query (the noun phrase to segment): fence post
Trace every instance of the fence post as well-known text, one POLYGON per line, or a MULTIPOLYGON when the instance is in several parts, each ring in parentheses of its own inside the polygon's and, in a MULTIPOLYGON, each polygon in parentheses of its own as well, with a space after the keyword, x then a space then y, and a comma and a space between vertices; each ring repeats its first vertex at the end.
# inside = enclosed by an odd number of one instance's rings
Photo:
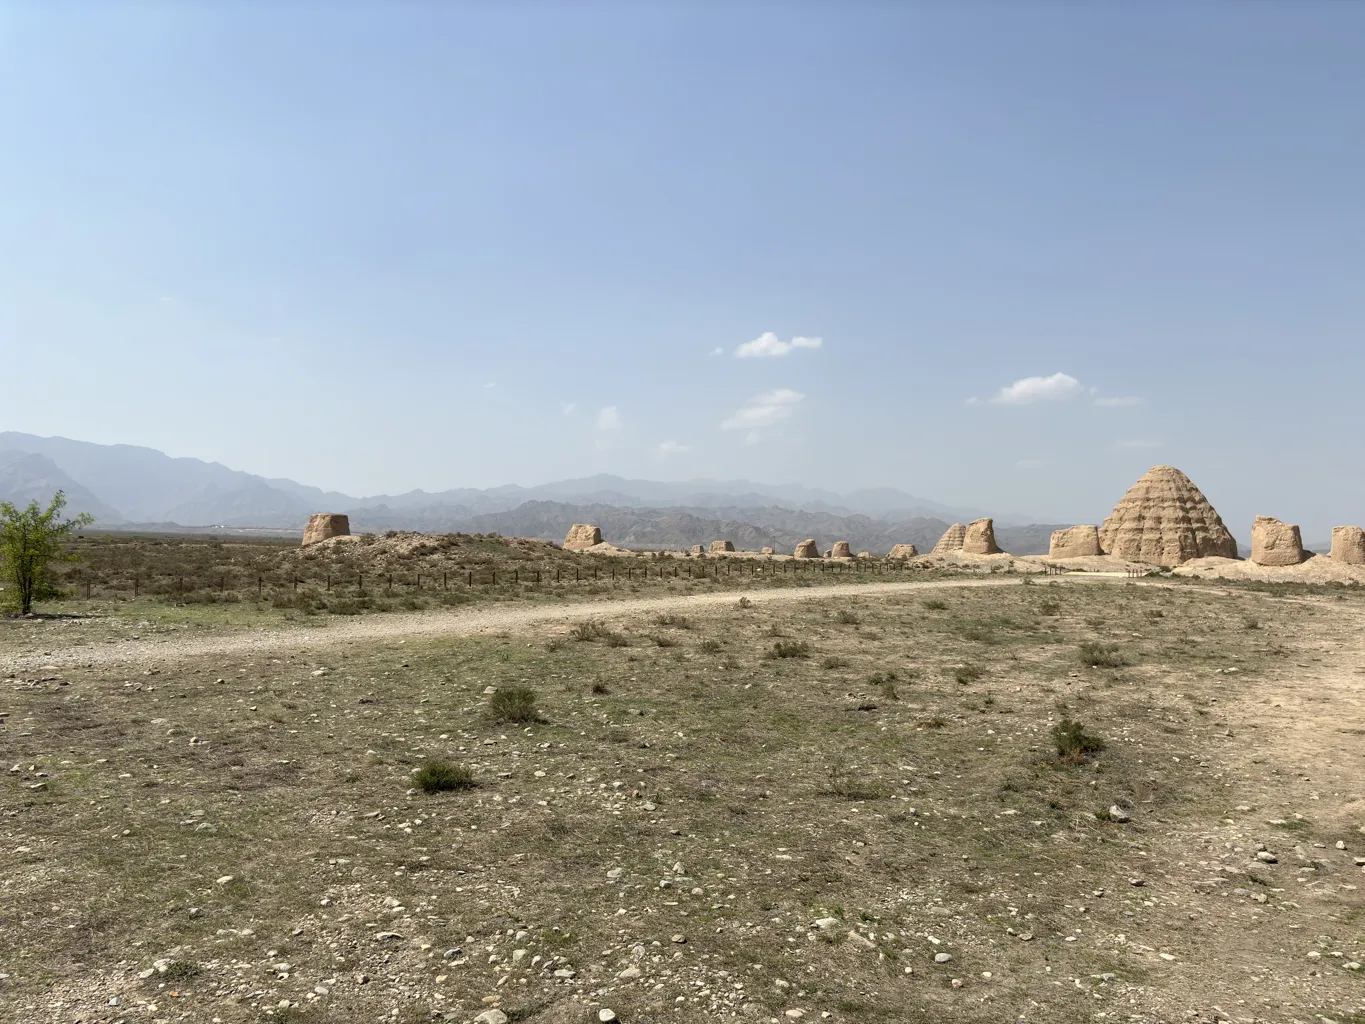
POLYGON ((392 591, 392 573, 387 574, 387 589, 390 593, 392 591))
POLYGON ((293 591, 297 593, 298 585, 299 581, 297 575, 293 575, 293 591))
POLYGON ((262 598, 263 592, 263 576, 258 574, 258 599, 262 598))
POLYGON ((134 585, 134 598, 136 599, 139 594, 139 579, 137 574, 135 572, 133 581, 134 585))
POLYGON ((326 591, 330 593, 331 587, 331 581, 330 572, 328 572, 326 579, 326 591))
POLYGON ((363 574, 358 574, 357 580, 358 592, 363 594, 363 574))
POLYGON ((472 570, 467 572, 467 586, 472 586, 472 570))

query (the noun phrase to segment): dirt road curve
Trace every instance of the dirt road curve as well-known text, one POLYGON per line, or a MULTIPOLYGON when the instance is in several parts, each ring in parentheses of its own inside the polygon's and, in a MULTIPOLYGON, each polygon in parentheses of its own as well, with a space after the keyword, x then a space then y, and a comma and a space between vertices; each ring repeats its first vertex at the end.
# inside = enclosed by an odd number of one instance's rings
MULTIPOLYGON (((44 652, 0 655, 0 674, 14 674, 47 666, 131 664, 162 665, 185 658, 289 650, 321 650, 355 642, 406 638, 455 637, 524 630, 591 619, 616 619, 632 615, 732 605, 741 597, 737 592, 567 603, 562 605, 490 606, 467 609, 387 614, 345 619, 324 626, 247 630, 201 637, 188 634, 49 647, 44 652)), ((755 590, 746 595, 757 605, 858 596, 864 597, 943 588, 1020 585, 1018 579, 853 584, 825 587, 755 590)))

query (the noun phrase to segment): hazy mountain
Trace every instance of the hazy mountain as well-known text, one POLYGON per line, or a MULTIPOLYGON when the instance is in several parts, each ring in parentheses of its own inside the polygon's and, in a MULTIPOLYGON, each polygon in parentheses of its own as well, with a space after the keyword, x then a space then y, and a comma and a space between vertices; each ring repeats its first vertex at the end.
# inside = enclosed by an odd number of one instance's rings
MULTIPOLYGON (((127 445, 102 445, 62 438, 0 432, 0 451, 13 451, 5 486, 12 495, 45 497, 61 486, 75 511, 90 510, 104 525, 161 524, 299 530, 312 511, 350 513, 356 529, 493 532, 561 539, 572 521, 597 521, 611 539, 624 545, 678 547, 724 536, 746 546, 790 547, 805 537, 847 539, 856 549, 887 550, 895 542, 931 543, 948 523, 989 514, 981 510, 947 505, 892 488, 863 489, 844 495, 798 483, 771 485, 745 480, 648 481, 603 474, 526 487, 518 485, 357 497, 284 480, 267 478, 192 458, 173 458, 153 449, 127 445)), ((999 534, 1028 516, 996 515, 999 534)))
MULTIPOLYGON (((756 550, 766 545, 788 554, 802 539, 815 538, 822 550, 838 540, 849 540, 853 550, 883 555, 896 543, 914 543, 923 551, 930 550, 950 524, 938 518, 913 518, 893 523, 859 514, 845 516, 776 507, 628 507, 617 504, 581 504, 532 500, 506 511, 479 514, 468 508, 441 505, 398 511, 385 505, 353 509, 350 513, 354 532, 409 528, 430 532, 490 533, 562 541, 572 523, 589 522, 599 525, 606 540, 623 547, 678 550, 716 540, 732 540, 740 549, 756 550)), ((1016 554, 1046 554, 1051 532, 1059 527, 1050 523, 997 528, 997 538, 1004 549, 1016 554)))
POLYGON ((103 526, 117 525, 124 518, 114 509, 105 504, 86 488, 65 474, 55 462, 43 455, 0 450, 0 500, 22 507, 36 500, 45 508, 57 490, 63 491, 67 499, 67 514, 90 513, 103 526))

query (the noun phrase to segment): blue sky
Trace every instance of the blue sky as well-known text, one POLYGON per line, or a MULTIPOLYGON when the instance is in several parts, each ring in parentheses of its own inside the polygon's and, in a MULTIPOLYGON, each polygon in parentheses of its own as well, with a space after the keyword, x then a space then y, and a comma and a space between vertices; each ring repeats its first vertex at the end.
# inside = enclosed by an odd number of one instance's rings
POLYGON ((1365 4, 1272 4, 512 4, 7 4, 0 11, 0 346, 6 369, 34 384, 5 389, 0 428, 138 444, 356 493, 535 482, 602 471, 664 479, 715 476, 903 489, 928 497, 1065 521, 1096 521, 1147 466, 1166 461, 1187 470, 1244 540, 1257 512, 1297 521, 1315 539, 1334 523, 1365 521, 1361 399, 1365 365, 1365 4))

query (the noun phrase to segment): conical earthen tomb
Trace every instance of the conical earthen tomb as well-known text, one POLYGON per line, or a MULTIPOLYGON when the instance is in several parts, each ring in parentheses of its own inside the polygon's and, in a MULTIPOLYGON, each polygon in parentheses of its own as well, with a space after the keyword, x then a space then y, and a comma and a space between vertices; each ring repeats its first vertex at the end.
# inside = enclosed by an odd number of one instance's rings
POLYGON ((1205 556, 1237 557, 1236 542, 1209 501, 1184 473, 1172 466, 1158 466, 1151 469, 1129 489, 1100 528, 1100 543, 1105 553, 1132 561, 1168 566, 1205 556))

